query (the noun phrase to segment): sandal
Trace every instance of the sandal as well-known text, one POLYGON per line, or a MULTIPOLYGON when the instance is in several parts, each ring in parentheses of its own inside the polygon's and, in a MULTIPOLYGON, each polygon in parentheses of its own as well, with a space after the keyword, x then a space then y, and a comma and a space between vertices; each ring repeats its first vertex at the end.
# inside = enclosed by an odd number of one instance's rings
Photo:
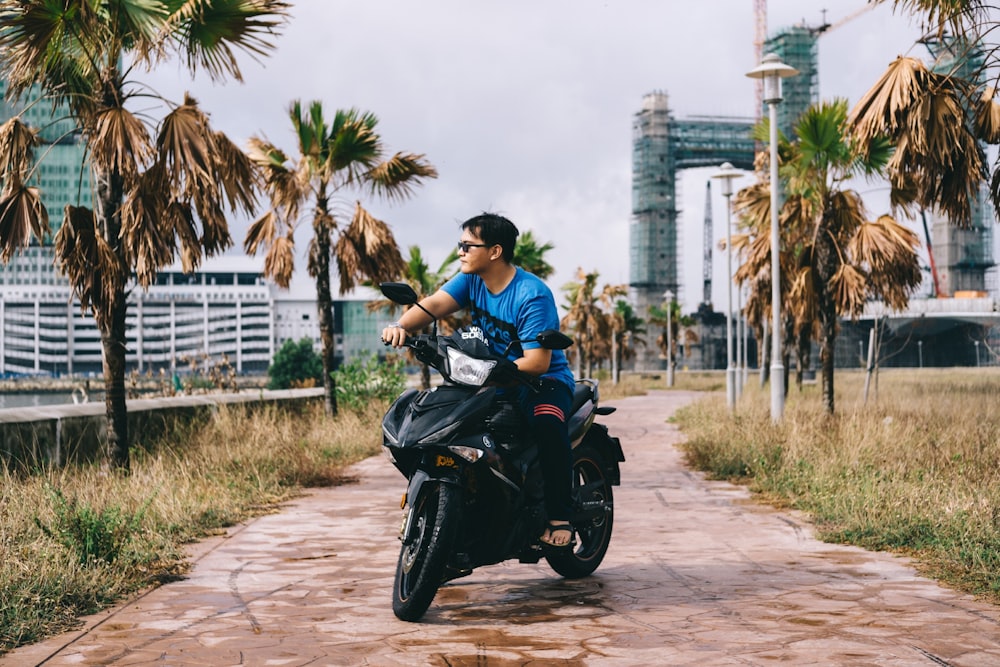
POLYGON ((557 549, 567 549, 575 546, 575 542, 574 538, 575 532, 571 523, 567 521, 549 521, 545 533, 538 538, 541 543, 547 547, 557 549), (552 538, 555 534, 560 532, 569 533, 569 538, 564 542, 555 542, 552 538), (546 532, 549 536, 546 540, 546 532))

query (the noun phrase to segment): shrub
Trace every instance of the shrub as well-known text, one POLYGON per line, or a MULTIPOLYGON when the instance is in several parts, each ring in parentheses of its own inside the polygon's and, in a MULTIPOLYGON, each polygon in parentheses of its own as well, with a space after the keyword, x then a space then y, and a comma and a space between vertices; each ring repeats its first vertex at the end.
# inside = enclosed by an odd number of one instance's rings
POLYGON ((402 357, 393 355, 381 361, 373 353, 366 356, 358 357, 343 365, 333 373, 338 393, 338 399, 352 409, 359 409, 375 400, 390 401, 396 398, 405 388, 404 361, 402 357))
POLYGON ((323 367, 321 357, 314 351, 312 341, 308 338, 303 338, 296 343, 291 340, 286 340, 280 350, 276 353, 272 364, 268 369, 269 380, 268 389, 284 389, 297 386, 314 386, 322 381, 323 375, 323 367))

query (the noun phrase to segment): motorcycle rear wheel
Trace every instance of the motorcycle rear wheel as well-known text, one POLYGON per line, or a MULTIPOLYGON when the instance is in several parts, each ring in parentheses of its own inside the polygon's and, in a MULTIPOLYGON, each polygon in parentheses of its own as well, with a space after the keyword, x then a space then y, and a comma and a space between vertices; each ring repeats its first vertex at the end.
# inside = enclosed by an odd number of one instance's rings
POLYGON ((456 534, 460 506, 459 491, 456 487, 445 484, 426 483, 415 503, 414 519, 417 523, 417 534, 412 543, 402 546, 398 560, 393 589, 393 612, 400 619, 406 621, 417 621, 425 614, 438 590, 456 534))
POLYGON ((597 482, 601 482, 594 491, 580 501, 590 501, 599 500, 607 503, 609 507, 608 511, 583 523, 574 523, 577 545, 571 550, 547 553, 545 557, 550 566, 559 574, 570 579, 581 578, 592 574, 602 562, 610 543, 613 525, 613 498, 612 485, 605 474, 606 464, 603 454, 590 445, 581 445, 574 450, 573 463, 574 489, 597 482))

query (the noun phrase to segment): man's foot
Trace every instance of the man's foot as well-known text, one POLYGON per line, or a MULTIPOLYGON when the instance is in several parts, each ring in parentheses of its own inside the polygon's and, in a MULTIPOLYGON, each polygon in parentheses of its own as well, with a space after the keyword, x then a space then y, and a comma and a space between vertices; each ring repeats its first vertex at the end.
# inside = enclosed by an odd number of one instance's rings
POLYGON ((539 537, 539 541, 548 546, 558 548, 570 547, 573 542, 574 531, 571 523, 567 521, 549 521, 548 526, 543 534, 539 537))

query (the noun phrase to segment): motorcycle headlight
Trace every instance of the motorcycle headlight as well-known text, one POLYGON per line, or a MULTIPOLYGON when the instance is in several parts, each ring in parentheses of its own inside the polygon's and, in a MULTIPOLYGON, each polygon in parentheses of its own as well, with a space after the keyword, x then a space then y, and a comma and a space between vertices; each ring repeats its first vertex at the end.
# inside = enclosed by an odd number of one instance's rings
POLYGON ((447 352, 449 364, 449 375, 453 381, 470 386, 483 386, 497 362, 493 360, 487 360, 475 359, 456 349, 450 347, 447 352))

